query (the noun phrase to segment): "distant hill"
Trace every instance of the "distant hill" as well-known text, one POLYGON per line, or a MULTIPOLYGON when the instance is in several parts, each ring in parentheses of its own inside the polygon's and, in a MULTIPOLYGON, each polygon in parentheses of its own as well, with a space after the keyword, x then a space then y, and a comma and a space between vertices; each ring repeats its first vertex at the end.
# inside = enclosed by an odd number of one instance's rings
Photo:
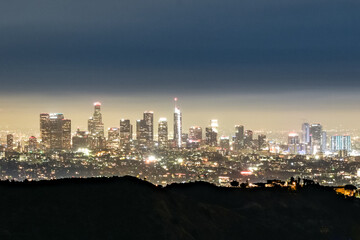
POLYGON ((221 239, 227 240, 236 239, 360 239, 360 201, 356 199, 344 198, 328 188, 316 186, 305 188, 295 192, 282 188, 261 188, 255 189, 221 188, 202 182, 172 185, 164 188, 155 186, 148 182, 131 177, 112 178, 74 179, 21 183, 0 182, 0 240, 34 239, 38 240, 47 239, 147 239, 205 239, 221 239))

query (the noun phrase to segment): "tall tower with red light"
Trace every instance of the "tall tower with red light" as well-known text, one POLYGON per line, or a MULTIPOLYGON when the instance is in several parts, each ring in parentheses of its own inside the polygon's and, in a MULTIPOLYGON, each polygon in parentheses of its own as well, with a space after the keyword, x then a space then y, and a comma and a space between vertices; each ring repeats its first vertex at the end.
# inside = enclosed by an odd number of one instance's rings
POLYGON ((181 148, 182 144, 182 114, 178 105, 177 104, 178 98, 174 98, 175 109, 174 114, 174 138, 175 146, 179 148, 181 148))

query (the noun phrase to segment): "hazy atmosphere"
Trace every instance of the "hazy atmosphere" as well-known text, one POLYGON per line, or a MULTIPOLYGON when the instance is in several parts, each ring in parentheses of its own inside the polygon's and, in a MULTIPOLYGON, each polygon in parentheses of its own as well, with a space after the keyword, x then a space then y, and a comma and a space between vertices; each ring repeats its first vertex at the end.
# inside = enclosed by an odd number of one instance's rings
POLYGON ((12 128, 37 128, 39 112, 62 112, 73 121, 72 126, 86 128, 87 118, 92 114, 92 101, 102 101, 105 127, 117 126, 120 118, 140 119, 143 110, 154 110, 156 120, 160 117, 172 118, 173 107, 172 98, 177 95, 184 117, 184 128, 194 125, 207 125, 211 118, 217 118, 223 131, 233 131, 233 124, 244 124, 253 129, 298 129, 302 121, 321 122, 327 127, 357 128, 360 112, 357 107, 360 99, 358 95, 360 70, 360 18, 358 11, 360 5, 358 1, 311 0, 297 1, 214 1, 210 0, 186 1, 107 1, 105 5, 100 1, 8 1, 0 4, 0 76, 1 126, 12 128))

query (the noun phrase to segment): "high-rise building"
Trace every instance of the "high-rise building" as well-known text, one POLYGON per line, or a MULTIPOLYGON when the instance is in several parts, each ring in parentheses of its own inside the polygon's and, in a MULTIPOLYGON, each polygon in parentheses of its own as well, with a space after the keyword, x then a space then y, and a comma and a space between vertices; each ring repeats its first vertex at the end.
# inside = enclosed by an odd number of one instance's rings
POLYGON ((50 132, 50 149, 61 150, 65 148, 62 144, 66 143, 65 138, 66 140, 68 136, 65 136, 64 131, 65 130, 67 134, 68 135, 69 126, 71 130, 71 124, 70 120, 65 121, 63 114, 51 113, 50 114, 49 122, 50 132), (69 125, 70 122, 70 127, 69 125))
POLYGON ((189 140, 191 140, 201 142, 202 140, 202 128, 198 126, 193 126, 189 128, 189 140))
POLYGON ((153 124, 153 117, 154 113, 151 111, 145 111, 143 114, 143 119, 145 123, 146 129, 146 133, 147 137, 146 138, 149 144, 153 141, 154 137, 153 124))
POLYGON ((311 149, 311 153, 314 154, 315 154, 322 151, 322 143, 322 126, 319 124, 311 124, 310 129, 310 135, 311 149))
POLYGON ((300 143, 299 139, 299 135, 296 133, 289 133, 288 138, 288 145, 294 145, 294 144, 296 145, 300 143))
POLYGON ((293 154, 297 154, 300 149, 299 143, 300 145, 299 135, 296 133, 289 133, 288 138, 288 144, 289 152, 293 154))
POLYGON ((132 126, 129 119, 121 119, 120 122, 120 145, 123 147, 128 147, 132 138, 132 133, 133 131, 132 126))
POLYGON ((49 119, 50 117, 48 113, 41 113, 40 116, 40 136, 42 143, 43 146, 47 149, 51 148, 50 147, 50 132, 49 119))
POLYGON ((205 136, 206 140, 205 138, 206 145, 213 147, 216 147, 217 145, 217 135, 218 133, 214 131, 212 127, 207 127, 205 130, 205 136))
POLYGON ((317 143, 319 143, 320 145, 322 134, 321 136, 322 132, 322 126, 319 124, 312 124, 310 127, 310 131, 311 141, 317 143))
POLYGON ((89 140, 90 144, 90 148, 95 149, 101 149, 106 147, 106 141, 104 135, 104 125, 102 120, 101 107, 101 103, 99 102, 95 102, 94 105, 94 111, 93 115, 88 121, 89 140))
POLYGON ((137 120, 136 129, 136 131, 137 141, 139 145, 144 147, 146 146, 148 147, 152 145, 153 141, 153 134, 154 136, 153 127, 153 112, 149 111, 145 111, 143 115, 143 119, 139 120, 137 120))
POLYGON ((141 119, 142 120, 137 120, 136 125, 136 137, 138 144, 143 146, 147 144, 147 140, 149 135, 148 136, 147 127, 145 120, 141 119))
POLYGON ((29 152, 33 152, 37 150, 38 146, 37 138, 35 136, 31 136, 29 139, 28 144, 28 150, 29 152))
POLYGON ((207 127, 205 130, 205 135, 206 141, 205 139, 206 145, 215 147, 216 146, 218 145, 217 136, 218 138, 218 120, 214 119, 213 118, 210 122, 210 127, 207 127))
POLYGON ((158 124, 158 143, 160 148, 163 148, 167 146, 168 142, 168 126, 167 119, 165 118, 160 118, 158 124))
POLYGON ((83 148, 89 148, 89 132, 85 131, 82 131, 79 129, 78 128, 74 136, 72 137, 73 149, 76 150, 83 148))
POLYGON ((348 152, 352 151, 351 150, 351 137, 347 135, 342 136, 336 135, 335 136, 331 136, 331 148, 332 152, 337 152, 342 150, 346 150, 348 152))
POLYGON ((120 129, 116 127, 113 127, 108 129, 108 133, 107 148, 112 149, 117 149, 119 148, 120 138, 120 129))
POLYGON ((49 120, 50 141, 50 149, 62 150, 62 144, 63 140, 62 137, 62 130, 63 132, 62 125, 62 121, 64 118, 63 114, 50 113, 49 120))
POLYGON ((302 143, 307 144, 311 143, 310 142, 310 124, 308 123, 303 123, 302 126, 302 143))
POLYGON ((104 132, 104 124, 102 120, 101 107, 101 103, 99 102, 95 102, 94 105, 94 111, 93 115, 88 121, 89 140, 89 144, 91 149, 102 149, 106 147, 106 142, 104 132))
POLYGON ((89 148, 95 150, 101 150, 106 148, 106 141, 105 137, 94 137, 93 135, 89 135, 89 148))
POLYGON ((7 149, 12 150, 14 147, 14 139, 13 134, 8 134, 7 137, 7 149))
POLYGON ((244 126, 240 125, 236 125, 235 128, 235 137, 234 146, 234 150, 240 150, 244 148, 244 126))
POLYGON ((63 119, 62 122, 62 141, 63 141, 62 145, 62 149, 67 149, 67 150, 71 149, 71 120, 69 119, 63 119))
POLYGON ((228 136, 223 136, 221 137, 220 138, 220 147, 223 151, 224 150, 228 151, 230 148, 230 141, 228 136))
POLYGON ((266 147, 266 135, 261 134, 259 135, 258 136, 258 150, 264 150, 266 147))
POLYGON ((202 140, 202 128, 198 126, 193 126, 189 128, 189 132, 187 144, 187 148, 199 148, 201 144, 202 140))
POLYGON ((346 151, 350 152, 352 148, 351 147, 351 137, 347 135, 345 136, 344 137, 344 150, 348 150, 346 151))
POLYGON ((118 141, 120 136, 120 133, 119 128, 115 127, 111 127, 113 128, 109 128, 108 131, 108 140, 110 141, 114 141, 114 140, 118 141))
POLYGON ((88 130, 91 136, 96 137, 104 137, 104 125, 102 121, 101 107, 101 103, 99 102, 95 102, 94 105, 94 111, 93 115, 88 121, 88 130))
POLYGON ((48 114, 44 113, 40 115, 40 127, 41 137, 43 137, 42 142, 46 149, 56 150, 71 149, 71 120, 65 119, 63 114, 59 113, 52 113, 48 114))
POLYGON ((177 105, 177 98, 174 99, 175 103, 174 120, 174 139, 175 147, 176 147, 180 148, 182 145, 182 114, 179 107, 177 105))
POLYGON ((244 145, 247 147, 252 147, 253 139, 253 131, 251 130, 246 130, 245 132, 244 141, 244 145))

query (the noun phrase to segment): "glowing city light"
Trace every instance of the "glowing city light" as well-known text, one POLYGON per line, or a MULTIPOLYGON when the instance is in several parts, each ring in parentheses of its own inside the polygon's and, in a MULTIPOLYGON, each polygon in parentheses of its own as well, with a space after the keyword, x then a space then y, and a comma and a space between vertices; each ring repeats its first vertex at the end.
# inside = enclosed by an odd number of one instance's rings
POLYGON ((250 171, 241 171, 240 174, 246 176, 247 176, 254 174, 250 171))
POLYGON ((290 132, 288 136, 290 137, 294 137, 298 136, 298 134, 294 132, 291 132, 291 134, 290 132))
POLYGON ((148 156, 145 160, 145 164, 146 163, 148 164, 153 163, 157 161, 157 158, 153 155, 148 156))
POLYGON ((90 150, 87 148, 80 148, 75 152, 79 153, 83 153, 85 156, 89 156, 90 154, 90 150))

